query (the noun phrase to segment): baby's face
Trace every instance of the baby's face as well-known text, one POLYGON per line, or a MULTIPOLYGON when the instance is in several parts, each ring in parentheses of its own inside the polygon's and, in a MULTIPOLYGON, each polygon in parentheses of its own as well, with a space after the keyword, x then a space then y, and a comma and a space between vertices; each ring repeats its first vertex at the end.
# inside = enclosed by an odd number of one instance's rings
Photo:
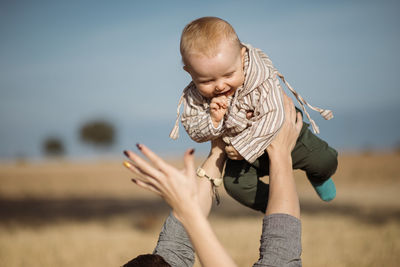
POLYGON ((212 98, 224 94, 228 96, 232 95, 238 87, 240 87, 244 82, 244 72, 243 68, 244 60, 244 54, 247 48, 238 49, 238 47, 227 41, 225 41, 220 45, 218 53, 212 57, 207 57, 206 55, 197 53, 191 53, 186 56, 187 65, 183 67, 191 76, 196 87, 203 96, 207 98, 212 98))

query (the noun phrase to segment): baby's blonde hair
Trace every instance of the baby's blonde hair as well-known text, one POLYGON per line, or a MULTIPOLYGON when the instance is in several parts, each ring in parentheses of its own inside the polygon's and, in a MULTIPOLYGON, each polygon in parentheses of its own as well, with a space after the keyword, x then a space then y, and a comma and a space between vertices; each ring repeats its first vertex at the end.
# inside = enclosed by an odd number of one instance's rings
POLYGON ((186 65, 185 58, 189 53, 194 51, 210 57, 215 55, 221 42, 228 40, 238 45, 239 50, 241 46, 240 41, 233 27, 226 21, 216 17, 203 17, 193 21, 186 25, 182 32, 180 44, 180 50, 183 63, 186 65))

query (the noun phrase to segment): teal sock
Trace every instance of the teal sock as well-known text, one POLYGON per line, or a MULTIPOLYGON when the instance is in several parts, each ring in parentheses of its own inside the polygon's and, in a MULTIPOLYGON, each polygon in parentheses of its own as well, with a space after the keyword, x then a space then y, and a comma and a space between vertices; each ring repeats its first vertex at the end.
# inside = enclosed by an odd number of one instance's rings
POLYGON ((336 195, 336 188, 334 183, 332 179, 330 177, 329 179, 321 183, 319 183, 311 182, 312 185, 320 198, 324 201, 328 202, 334 199, 336 195))

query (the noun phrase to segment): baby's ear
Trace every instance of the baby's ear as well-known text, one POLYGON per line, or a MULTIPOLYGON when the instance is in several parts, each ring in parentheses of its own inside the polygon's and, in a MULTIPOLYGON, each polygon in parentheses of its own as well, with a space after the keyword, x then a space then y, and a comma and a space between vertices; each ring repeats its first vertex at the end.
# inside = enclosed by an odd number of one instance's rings
POLYGON ((241 57, 242 65, 244 69, 245 54, 246 52, 246 48, 244 45, 241 49, 240 53, 241 57))
POLYGON ((241 49, 241 54, 243 57, 246 51, 247 50, 245 46, 244 45, 241 49))

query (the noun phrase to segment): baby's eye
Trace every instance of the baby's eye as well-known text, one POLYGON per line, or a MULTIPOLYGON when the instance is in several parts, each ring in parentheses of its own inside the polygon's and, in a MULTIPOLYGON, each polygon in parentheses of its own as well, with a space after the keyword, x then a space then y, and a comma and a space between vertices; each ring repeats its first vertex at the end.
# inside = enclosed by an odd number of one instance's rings
POLYGON ((235 72, 231 72, 224 75, 224 76, 228 78, 232 77, 235 72))
POLYGON ((213 81, 211 80, 207 80, 203 81, 200 81, 201 84, 205 84, 206 85, 211 83, 213 81))

